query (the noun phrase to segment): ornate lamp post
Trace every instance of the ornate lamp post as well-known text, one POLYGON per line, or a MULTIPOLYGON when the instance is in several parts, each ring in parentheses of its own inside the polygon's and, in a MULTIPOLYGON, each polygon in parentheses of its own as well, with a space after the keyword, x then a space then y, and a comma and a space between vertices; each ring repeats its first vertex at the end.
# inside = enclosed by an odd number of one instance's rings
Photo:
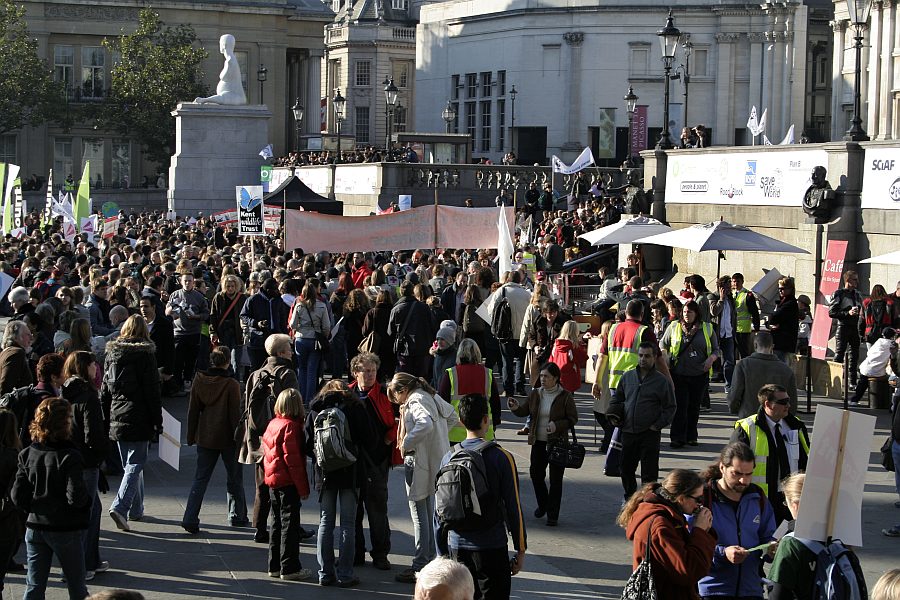
POLYGON ((344 119, 344 113, 346 105, 346 99, 341 95, 339 87, 335 89, 335 94, 332 100, 335 120, 337 129, 337 155, 334 162, 338 164, 341 160, 341 141, 342 123, 344 119))
POLYGON ((515 153, 516 147, 515 140, 513 136, 515 135, 515 105, 516 97, 518 93, 513 84, 509 93, 511 100, 511 117, 510 138, 511 150, 515 153))
POLYGON ((850 23, 855 27, 855 62, 854 95, 854 115, 851 122, 851 126, 846 133, 843 139, 847 141, 866 141, 870 139, 862 126, 861 112, 861 53, 863 45, 863 33, 867 27, 872 4, 871 0, 847 0, 847 4, 850 23))
POLYGON ((690 58, 692 54, 693 45, 688 36, 690 34, 683 34, 681 46, 684 54, 684 63, 678 67, 678 72, 673 76, 673 80, 681 78, 684 87, 683 90, 684 103, 683 116, 683 127, 689 127, 688 114, 688 105, 690 74, 690 58))
POLYGON ((633 117, 635 112, 638 96, 634 94, 633 87, 629 85, 628 93, 622 98, 625 102, 627 115, 628 115, 628 133, 627 156, 624 165, 627 168, 631 168, 635 165, 632 159, 633 150, 632 146, 633 132, 633 117))
POLYGON ((257 73, 257 78, 259 85, 260 104, 264 104, 263 89, 263 84, 267 79, 267 75, 268 69, 263 65, 265 64, 260 63, 257 73))
POLYGON ((442 119, 446 122, 446 133, 450 133, 451 124, 456 118, 457 114, 449 98, 447 104, 443 110, 441 114, 442 119))
POLYGON ((670 8, 665 26, 657 32, 661 45, 662 59, 664 66, 664 78, 665 82, 664 95, 664 122, 656 148, 660 150, 668 150, 674 147, 670 136, 669 125, 670 81, 672 67, 681 33, 674 25, 673 16, 670 8))
POLYGON ((384 91, 388 116, 386 127, 386 133, 385 146, 386 156, 390 159, 391 149, 391 133, 394 111, 397 104, 399 90, 394 83, 393 76, 387 82, 384 91))
POLYGON ((301 103, 298 97, 291 109, 294 117, 296 132, 296 149, 299 153, 300 148, 301 130, 301 125, 305 110, 301 103))

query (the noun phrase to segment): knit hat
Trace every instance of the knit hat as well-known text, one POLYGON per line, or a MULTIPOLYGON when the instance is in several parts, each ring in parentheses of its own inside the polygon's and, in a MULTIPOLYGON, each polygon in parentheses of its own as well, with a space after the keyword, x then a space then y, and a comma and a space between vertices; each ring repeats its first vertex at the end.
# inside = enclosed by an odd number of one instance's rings
POLYGON ((439 326, 441 328, 450 328, 457 332, 458 328, 458 324, 452 320, 448 319, 442 321, 439 326))
POLYGON ((451 345, 455 343, 456 335, 455 329, 448 327, 441 327, 438 331, 436 335, 436 339, 442 339, 446 341, 451 345))

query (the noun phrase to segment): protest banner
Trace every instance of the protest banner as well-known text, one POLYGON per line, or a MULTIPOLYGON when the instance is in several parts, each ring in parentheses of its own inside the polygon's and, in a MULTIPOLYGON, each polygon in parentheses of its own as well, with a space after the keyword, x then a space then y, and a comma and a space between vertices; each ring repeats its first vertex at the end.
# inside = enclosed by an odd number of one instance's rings
POLYGON ((265 235, 263 212, 263 190, 262 186, 236 186, 236 192, 239 235, 246 236, 260 236, 265 235))
POLYGON ((119 224, 119 216, 113 216, 115 217, 110 217, 104 220, 102 235, 102 239, 110 239, 115 236, 118 230, 119 224))
POLYGON ((810 341, 811 357, 819 359, 825 359, 831 329, 832 321, 828 313, 828 308, 821 304, 817 304, 815 309, 812 332, 811 330, 810 341))

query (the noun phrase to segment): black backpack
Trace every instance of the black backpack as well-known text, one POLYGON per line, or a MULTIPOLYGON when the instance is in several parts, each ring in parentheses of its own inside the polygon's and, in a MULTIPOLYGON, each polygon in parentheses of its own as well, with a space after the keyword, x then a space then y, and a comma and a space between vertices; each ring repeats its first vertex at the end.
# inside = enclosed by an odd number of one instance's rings
POLYGON ((501 288, 501 297, 497 299, 492 316, 491 327, 492 334, 500 341, 507 341, 515 338, 513 331, 513 323, 512 308, 505 294, 505 289, 501 288))
POLYGON ((29 385, 14 389, 7 393, 0 396, 0 409, 7 409, 15 414, 20 431, 20 438, 23 431, 26 431, 33 417, 34 401, 38 396, 33 385, 29 385))
POLYGON ((277 397, 282 390, 280 378, 266 370, 260 370, 256 376, 247 399, 247 406, 245 414, 249 431, 252 436, 259 437, 264 433, 269 423, 275 417, 274 407, 277 397))
POLYGON ((442 531, 452 530, 457 532, 478 531, 491 527, 501 519, 500 498, 495 497, 489 484, 489 478, 483 456, 484 451, 498 445, 493 441, 483 441, 473 448, 467 449, 458 444, 454 446, 448 462, 438 472, 435 485, 435 512, 442 531))

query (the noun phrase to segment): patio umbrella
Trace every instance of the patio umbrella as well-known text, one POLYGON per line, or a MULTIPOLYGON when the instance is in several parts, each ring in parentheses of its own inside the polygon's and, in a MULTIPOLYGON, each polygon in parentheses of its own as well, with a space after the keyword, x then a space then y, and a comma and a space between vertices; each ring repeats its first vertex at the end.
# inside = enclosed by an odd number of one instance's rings
POLYGON ((872 257, 859 261, 858 264, 877 264, 900 265, 900 251, 895 251, 893 252, 872 257))
POLYGON ((637 239, 672 231, 672 228, 651 217, 637 216, 582 234, 578 237, 586 240, 595 246, 621 244, 630 243, 637 239))
MULTIPOLYGON (((806 250, 756 232, 744 226, 736 225, 721 221, 697 225, 656 235, 634 240, 635 243, 650 244, 688 249, 698 252, 707 251, 751 251, 810 254, 806 250)), ((719 253, 719 263, 722 257, 719 253)))

